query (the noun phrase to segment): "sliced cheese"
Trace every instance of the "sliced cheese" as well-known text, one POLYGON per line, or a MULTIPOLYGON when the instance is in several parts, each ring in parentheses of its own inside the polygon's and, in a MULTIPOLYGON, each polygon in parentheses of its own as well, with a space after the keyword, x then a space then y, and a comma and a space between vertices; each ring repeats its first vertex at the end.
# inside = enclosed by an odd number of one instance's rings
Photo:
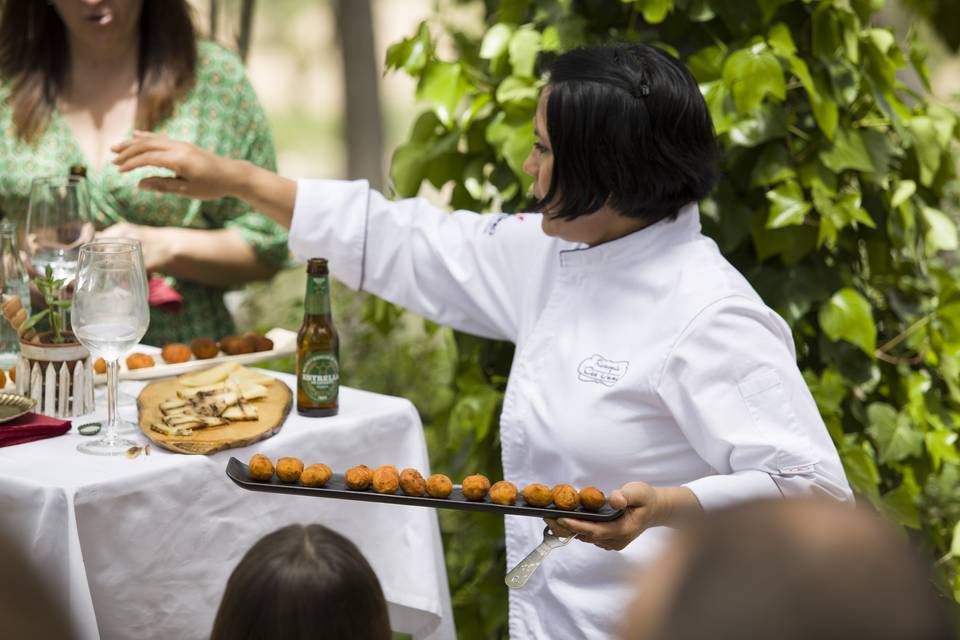
POLYGON ((188 436, 193 434, 192 428, 186 427, 172 427, 162 423, 151 423, 151 429, 167 436, 188 436))
POLYGON ((275 378, 261 370, 241 367, 230 373, 230 377, 239 382, 251 382, 262 385, 269 385, 273 383, 275 378))
POLYGON ((247 403, 241 403, 230 407, 221 414, 221 417, 234 421, 252 421, 258 419, 258 413, 254 407, 247 403))
POLYGON ((212 385, 222 382, 233 372, 240 368, 239 364, 235 362, 227 362, 209 369, 195 373, 184 374, 178 378, 178 381, 185 386, 192 387, 200 387, 208 385, 212 385))
POLYGON ((247 380, 237 380, 232 373, 227 382, 232 385, 238 392, 241 398, 246 401, 250 401, 262 398, 267 397, 268 393, 268 389, 264 386, 255 382, 247 380))

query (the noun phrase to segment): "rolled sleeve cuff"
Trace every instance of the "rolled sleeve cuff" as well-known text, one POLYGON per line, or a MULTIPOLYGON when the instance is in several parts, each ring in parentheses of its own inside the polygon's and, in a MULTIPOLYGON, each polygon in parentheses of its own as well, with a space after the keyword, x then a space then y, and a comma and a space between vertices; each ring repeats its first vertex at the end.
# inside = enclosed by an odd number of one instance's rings
POLYGON ((288 243, 290 250, 297 259, 303 261, 315 257, 327 258, 331 275, 353 290, 359 290, 363 287, 368 205, 370 188, 366 181, 347 181, 302 179, 297 181, 297 192, 288 243))
POLYGON ((748 470, 726 475, 707 476, 682 485, 693 491, 704 510, 708 511, 722 508, 753 499, 783 497, 781 492, 771 476, 765 472, 754 470, 748 470))

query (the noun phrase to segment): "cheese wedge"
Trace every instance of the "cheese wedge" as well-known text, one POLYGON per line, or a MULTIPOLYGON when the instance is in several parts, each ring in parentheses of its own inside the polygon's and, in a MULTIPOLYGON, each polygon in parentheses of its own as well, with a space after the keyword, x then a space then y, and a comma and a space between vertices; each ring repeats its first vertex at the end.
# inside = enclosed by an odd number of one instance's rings
POLYGON ((251 382, 263 385, 269 385, 273 383, 275 378, 261 370, 241 367, 230 373, 230 377, 239 382, 251 382))
POLYGON ((237 390, 241 398, 246 401, 250 401, 262 398, 267 397, 268 393, 268 389, 262 385, 252 381, 242 380, 238 380, 231 375, 228 379, 228 384, 233 385, 233 389, 237 390))
POLYGON ((162 423, 151 423, 151 429, 167 436, 188 436, 193 434, 192 429, 188 427, 172 427, 162 423))
POLYGON ((179 377, 178 381, 185 386, 192 387, 200 387, 208 385, 212 385, 223 382, 227 378, 229 374, 240 368, 239 364, 235 362, 228 362, 216 366, 210 369, 194 373, 185 374, 179 377))
POLYGON ((244 402, 230 407, 221 414, 222 417, 232 421, 252 421, 258 419, 258 414, 255 408, 249 404, 244 402))

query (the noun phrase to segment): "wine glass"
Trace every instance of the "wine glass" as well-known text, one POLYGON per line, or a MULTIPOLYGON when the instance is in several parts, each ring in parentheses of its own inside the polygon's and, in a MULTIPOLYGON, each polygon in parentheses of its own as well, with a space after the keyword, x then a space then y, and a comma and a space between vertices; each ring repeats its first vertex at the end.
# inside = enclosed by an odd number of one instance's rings
MULTIPOLYGON (((51 267, 53 277, 70 283, 76 272, 80 246, 94 238, 95 229, 90 215, 90 203, 86 180, 80 176, 54 177, 35 178, 31 185, 25 228, 25 251, 33 268, 39 275, 44 275, 47 266, 51 267)), ((65 326, 65 308, 60 307, 60 326, 65 326)), ((63 289, 58 296, 63 298, 63 289)))
MULTIPOLYGON (((143 261, 142 252, 142 247, 139 241, 131 238, 113 237, 109 238, 100 238, 92 242, 99 242, 103 241, 127 244, 134 248, 140 255, 141 262, 143 261)), ((118 417, 118 433, 125 435, 139 433, 140 431, 137 425, 121 417, 118 417)), ((117 394, 117 406, 123 408, 128 407, 132 407, 136 405, 136 398, 120 389, 117 394)), ((147 298, 149 303, 149 289, 146 278, 144 283, 147 288, 147 298)))
POLYGON ((104 435, 98 440, 78 445, 80 452, 98 455, 119 455, 136 443, 121 438, 118 433, 119 421, 117 413, 118 360, 141 340, 149 325, 146 276, 141 249, 129 240, 100 239, 80 247, 71 317, 73 330, 79 341, 95 355, 104 359, 107 364, 107 423, 104 435))

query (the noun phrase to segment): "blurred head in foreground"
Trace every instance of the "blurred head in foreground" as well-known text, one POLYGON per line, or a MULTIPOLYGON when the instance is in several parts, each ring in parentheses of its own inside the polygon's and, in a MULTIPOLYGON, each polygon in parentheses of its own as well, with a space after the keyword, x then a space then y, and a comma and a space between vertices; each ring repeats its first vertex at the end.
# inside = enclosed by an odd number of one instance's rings
POLYGON ((278 530, 262 538, 247 552, 230 577, 214 623, 211 640, 264 640, 281 638, 285 640, 315 640, 349 638, 360 640, 388 640, 391 636, 386 603, 376 575, 355 545, 339 534, 321 525, 292 525, 278 530))
POLYGON ((707 515, 679 533, 670 550, 641 577, 638 594, 629 611, 623 637, 627 640, 689 640, 707 638, 736 638, 740 640, 785 640, 869 638, 873 640, 953 640, 957 637, 944 605, 938 600, 928 571, 894 528, 872 514, 821 501, 781 500, 749 503, 707 515))

